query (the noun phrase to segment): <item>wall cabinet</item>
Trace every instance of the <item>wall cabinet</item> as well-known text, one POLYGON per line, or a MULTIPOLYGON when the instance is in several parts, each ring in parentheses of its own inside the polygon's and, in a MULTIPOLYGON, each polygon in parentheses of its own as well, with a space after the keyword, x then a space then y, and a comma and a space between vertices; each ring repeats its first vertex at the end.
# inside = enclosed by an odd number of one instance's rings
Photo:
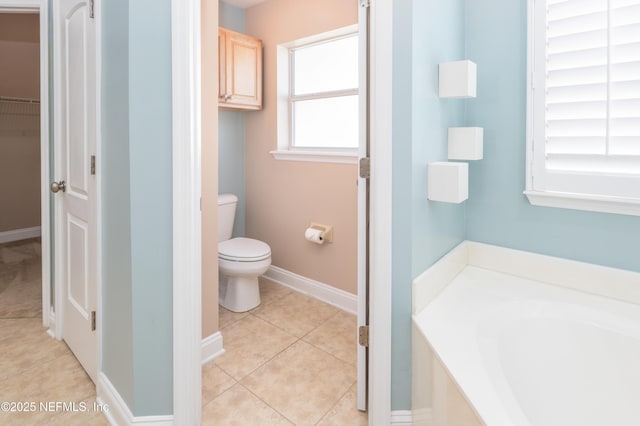
POLYGON ((218 29, 219 56, 219 108, 235 110, 258 110, 262 108, 262 41, 250 36, 222 28, 218 29))

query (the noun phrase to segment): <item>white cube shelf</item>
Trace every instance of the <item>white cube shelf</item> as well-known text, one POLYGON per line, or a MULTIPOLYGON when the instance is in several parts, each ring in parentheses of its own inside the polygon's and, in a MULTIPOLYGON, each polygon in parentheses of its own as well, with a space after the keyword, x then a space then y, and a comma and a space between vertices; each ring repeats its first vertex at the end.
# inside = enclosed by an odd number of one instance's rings
POLYGON ((477 127, 457 127, 457 128, 448 128, 448 159, 453 160, 481 160, 483 157, 483 128, 477 127))
POLYGON ((468 163, 446 162, 436 162, 428 164, 428 199, 432 201, 436 201, 452 203, 460 203, 468 198, 468 163))
POLYGON ((439 64, 439 94, 440 98, 476 98, 477 67, 475 63, 469 60, 463 60, 461 61, 449 62, 439 64))

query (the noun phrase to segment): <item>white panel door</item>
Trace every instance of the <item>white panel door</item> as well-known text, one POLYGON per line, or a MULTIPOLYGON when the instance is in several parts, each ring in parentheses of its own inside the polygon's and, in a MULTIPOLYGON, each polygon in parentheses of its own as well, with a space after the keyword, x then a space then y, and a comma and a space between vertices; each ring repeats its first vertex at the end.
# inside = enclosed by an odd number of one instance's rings
POLYGON ((95 383, 97 374, 97 338, 92 322, 92 315, 96 310, 97 287, 96 282, 96 178, 91 169, 91 157, 95 154, 96 120, 96 91, 95 22, 91 16, 89 0, 58 0, 55 15, 57 29, 54 50, 58 55, 57 68, 58 90, 55 94, 58 131, 55 146, 56 159, 55 177, 64 183, 56 194, 56 268, 60 268, 56 285, 61 287, 57 294, 63 296, 63 302, 55 304, 63 310, 62 323, 62 337, 95 383))

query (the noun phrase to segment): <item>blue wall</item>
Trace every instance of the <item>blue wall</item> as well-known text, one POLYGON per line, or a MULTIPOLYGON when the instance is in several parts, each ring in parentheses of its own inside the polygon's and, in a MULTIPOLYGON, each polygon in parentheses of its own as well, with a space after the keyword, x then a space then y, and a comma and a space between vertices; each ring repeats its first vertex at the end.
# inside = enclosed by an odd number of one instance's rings
POLYGON ((399 0, 394 2, 393 67, 393 204, 392 268, 393 288, 392 319, 392 410, 411 409, 411 322, 412 280, 465 238, 465 206, 427 201, 427 164, 436 161, 445 161, 447 157, 446 140, 447 128, 461 125, 464 119, 464 103, 458 100, 443 100, 438 97, 438 63, 464 58, 464 0, 454 0, 443 2, 434 0, 424 1, 399 0))
POLYGON ((103 304, 102 308, 103 336, 102 370, 132 411, 135 416, 172 414, 173 410, 172 355, 172 204, 171 27, 170 0, 114 0, 103 4, 103 87, 102 135, 103 235, 103 304))
POLYGON ((172 414, 173 391, 172 356, 173 304, 172 249, 173 241, 172 218, 173 203, 172 192, 172 111, 171 0, 137 0, 129 2, 129 123, 131 210, 131 240, 134 380, 134 412, 137 416, 172 414))
POLYGON ((484 127, 484 160, 470 163, 470 197, 467 203, 467 239, 550 255, 631 270, 640 271, 640 259, 638 255, 638 237, 640 233, 640 217, 531 206, 522 192, 525 188, 526 81, 527 9, 525 0, 485 0, 481 1, 467 1, 466 22, 466 57, 478 64, 478 98, 466 102, 466 125, 484 127))
POLYGON ((131 279, 131 249, 129 151, 129 21, 128 0, 114 0, 102 4, 103 41, 102 50, 102 143, 101 175, 102 195, 102 251, 103 255, 102 314, 102 370, 116 388, 129 407, 133 407, 133 357, 131 279))
POLYGON ((412 165, 413 175, 413 190, 412 209, 413 213, 412 230, 413 239, 412 276, 416 277, 465 238, 465 204, 455 204, 427 201, 427 163, 447 160, 447 128, 462 125, 464 118, 464 100, 450 99, 440 99, 438 95, 438 63, 458 60, 464 57, 464 0, 450 0, 445 2, 434 0, 427 1, 418 0, 414 2, 413 19, 413 109, 412 113, 413 143, 412 165))
MULTIPOLYGON (((218 138, 219 156, 218 167, 219 193, 232 193, 237 195, 239 199, 234 225, 233 236, 245 236, 245 160, 244 156, 245 148, 245 127, 244 112, 219 110, 219 133, 218 138)), ((221 1, 219 5, 219 26, 238 32, 244 32, 245 20, 244 10, 221 1)))
POLYGON ((410 409, 411 393, 411 331, 410 324, 411 302, 412 260, 412 211, 409 207, 412 201, 412 171, 410 167, 412 151, 412 68, 412 0, 396 0, 393 4, 393 36, 392 139, 392 218, 392 337, 391 354, 392 358, 391 385, 391 405, 394 410, 410 409))

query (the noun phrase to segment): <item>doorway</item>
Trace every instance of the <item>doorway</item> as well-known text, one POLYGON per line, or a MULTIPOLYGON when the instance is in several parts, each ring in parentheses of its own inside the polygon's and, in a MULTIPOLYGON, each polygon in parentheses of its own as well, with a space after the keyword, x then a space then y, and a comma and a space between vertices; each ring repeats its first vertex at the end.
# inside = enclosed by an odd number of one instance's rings
POLYGON ((37 264, 30 273, 29 286, 19 293, 30 300, 21 302, 30 305, 23 314, 40 316, 45 327, 50 326, 51 310, 50 238, 48 176, 49 170, 48 39, 47 11, 37 2, 25 2, 24 7, 16 8, 14 2, 6 3, 0 0, 0 56, 12 59, 4 61, 0 77, 0 131, 1 145, 2 171, 8 175, 2 179, 13 184, 3 187, 3 213, 0 219, 0 243, 6 243, 19 250, 23 255, 7 254, 9 263, 29 254, 38 256, 31 260, 37 264))
MULTIPOLYGON (((265 58, 264 105, 261 111, 224 110, 219 112, 219 193, 236 193, 240 201, 235 223, 234 236, 248 236, 269 243, 272 251, 272 266, 261 283, 263 304, 247 314, 236 314, 220 307, 219 323, 229 354, 223 355, 218 362, 220 368, 234 379, 241 380, 250 367, 241 368, 227 360, 242 338, 240 329, 258 326, 273 332, 264 334, 272 336, 283 330, 294 338, 293 343, 311 351, 318 349, 316 335, 339 323, 337 317, 343 318, 347 349, 338 354, 337 358, 352 366, 359 364, 366 377, 366 358, 358 359, 357 323, 355 315, 359 305, 366 306, 366 302, 358 303, 358 274, 367 268, 358 268, 358 231, 366 229, 366 221, 360 228, 358 213, 358 192, 365 182, 358 179, 358 152, 338 148, 318 162, 319 156, 307 155, 306 162, 275 158, 270 153, 280 142, 275 140, 275 91, 274 73, 281 72, 281 65, 275 66, 275 49, 282 44, 295 44, 299 50, 302 45, 293 40, 305 39, 306 45, 317 45, 320 39, 326 43, 358 39, 359 2, 320 3, 291 10, 278 10, 278 2, 266 0, 253 11, 220 3, 220 27, 262 39, 265 58), (333 225, 337 237, 333 242, 318 246, 304 240, 304 231, 313 221, 333 225), (347 315, 332 306, 315 305, 318 298, 352 313, 347 315), (290 288, 313 296, 300 296, 290 288), (325 22, 316 18, 326 14, 325 22), (295 314, 278 316, 288 311, 295 314)), ((266 372, 270 363, 277 364, 271 357, 271 350, 262 352, 266 372)), ((348 58, 358 64, 358 42, 348 58)), ((355 412, 355 386, 348 392, 355 412)), ((360 49, 366 50, 366 32, 359 35, 365 39, 360 49)), ((212 76, 203 72, 203 86, 212 76)), ((346 396, 346 389, 338 388, 339 397, 346 396)), ((267 345, 278 354, 278 344, 267 345)), ((303 352, 299 347, 285 354, 303 352)), ((331 345, 340 340, 335 332, 331 345)), ((363 392, 360 407, 364 408, 365 397, 363 392)), ((358 74, 356 65, 353 78, 357 82, 358 74)), ((357 129, 357 111, 353 120, 357 129)), ((355 368, 347 374, 355 376, 355 368)))
MULTIPOLYGON (((207 283, 200 277, 201 265, 209 260, 202 246, 200 221, 206 207, 215 220, 216 211, 204 188, 212 182, 217 186, 217 180, 202 181, 203 196, 201 201, 201 159, 205 157, 206 138, 216 138, 203 130, 210 124, 217 132, 217 119, 202 123, 203 137, 202 157, 200 151, 200 98, 203 106, 216 99, 216 91, 201 80, 200 53, 204 64, 211 60, 214 66, 204 70, 216 76, 214 58, 216 49, 200 44, 202 18, 199 0, 191 0, 174 4, 172 13, 174 105, 174 224, 175 246, 182 250, 174 250, 174 280, 179 279, 186 284, 174 293, 174 329, 182 331, 174 337, 174 420, 191 423, 200 421, 201 359, 202 292, 207 283)), ((371 342, 368 370, 370 374, 369 397, 369 419, 372 424, 387 424, 390 417, 391 315, 391 163, 392 69, 392 4, 391 0, 372 2, 362 0, 361 5, 370 9, 371 35, 370 40, 371 66, 369 74, 371 91, 370 114, 371 162, 371 222, 369 231, 371 246, 369 257, 371 342)), ((215 7, 209 1, 202 2, 203 10, 206 5, 215 7)), ((217 4, 212 12, 217 17, 217 4)), ((214 230, 206 236, 216 235, 214 230)), ((202 35, 206 27, 202 25, 202 35)))

